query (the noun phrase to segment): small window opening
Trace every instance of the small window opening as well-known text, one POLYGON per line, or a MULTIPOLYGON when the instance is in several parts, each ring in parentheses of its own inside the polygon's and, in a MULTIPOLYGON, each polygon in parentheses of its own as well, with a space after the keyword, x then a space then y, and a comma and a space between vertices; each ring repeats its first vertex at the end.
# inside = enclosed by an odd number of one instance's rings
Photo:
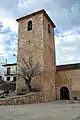
POLYGON ((16 77, 13 77, 13 81, 16 81, 16 77))
POLYGON ((7 81, 10 81, 10 77, 7 77, 7 81))
POLYGON ((50 33, 50 25, 48 23, 48 33, 50 33))
POLYGON ((28 23, 28 31, 32 30, 32 22, 31 19, 28 23))
POLYGON ((7 75, 10 75, 10 68, 7 68, 7 75))

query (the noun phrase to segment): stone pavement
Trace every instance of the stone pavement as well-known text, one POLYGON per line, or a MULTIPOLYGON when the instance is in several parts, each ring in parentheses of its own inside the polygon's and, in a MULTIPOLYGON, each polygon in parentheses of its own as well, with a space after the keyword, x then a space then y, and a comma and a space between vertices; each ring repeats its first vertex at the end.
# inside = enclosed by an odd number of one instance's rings
POLYGON ((19 106, 20 105, 12 106, 0 106, 0 120, 80 120, 80 105, 79 103, 71 104, 73 103, 69 104, 65 104, 67 103, 63 101, 56 101, 52 102, 39 104, 21 105, 19 106))

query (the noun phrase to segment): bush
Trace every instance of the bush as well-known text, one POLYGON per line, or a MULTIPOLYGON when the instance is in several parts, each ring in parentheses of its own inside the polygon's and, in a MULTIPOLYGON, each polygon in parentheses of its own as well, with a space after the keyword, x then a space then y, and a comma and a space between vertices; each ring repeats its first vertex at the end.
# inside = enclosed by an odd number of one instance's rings
POLYGON ((2 84, 6 82, 2 79, 0 79, 0 84, 2 84))
POLYGON ((6 82, 1 84, 0 85, 0 89, 3 90, 16 90, 16 83, 14 82, 15 83, 12 82, 8 82, 10 83, 6 82))
POLYGON ((17 95, 25 95, 27 93, 22 92, 18 92, 17 95))
POLYGON ((22 88, 24 89, 19 90, 17 94, 18 95, 25 95, 27 93, 27 89, 26 88, 22 88))
POLYGON ((74 100, 77 100, 77 97, 74 97, 74 100))
POLYGON ((31 92, 41 92, 39 88, 32 88, 31 92))
POLYGON ((5 96, 3 95, 1 95, 0 98, 5 98, 5 96))
POLYGON ((9 94, 9 90, 4 90, 4 94, 9 94))
POLYGON ((10 82, 9 89, 10 90, 14 90, 12 91, 16 90, 16 82, 10 82))

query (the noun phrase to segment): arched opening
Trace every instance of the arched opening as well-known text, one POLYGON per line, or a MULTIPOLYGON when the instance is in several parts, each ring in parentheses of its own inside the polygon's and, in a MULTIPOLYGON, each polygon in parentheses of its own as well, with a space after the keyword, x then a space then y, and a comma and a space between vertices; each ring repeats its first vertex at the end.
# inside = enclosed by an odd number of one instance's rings
POLYGON ((32 30, 32 21, 30 21, 32 20, 28 21, 28 31, 32 30))
POLYGON ((50 25, 48 23, 48 33, 50 33, 50 25))
POLYGON ((64 86, 64 88, 63 86, 60 90, 60 99, 65 100, 69 100, 70 98, 69 96, 69 92, 68 88, 64 86))

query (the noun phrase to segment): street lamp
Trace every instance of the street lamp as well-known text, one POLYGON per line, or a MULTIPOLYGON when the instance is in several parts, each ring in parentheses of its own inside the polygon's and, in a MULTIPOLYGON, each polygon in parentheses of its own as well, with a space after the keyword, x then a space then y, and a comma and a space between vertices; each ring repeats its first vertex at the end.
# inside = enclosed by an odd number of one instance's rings
POLYGON ((16 56, 17 57, 14 53, 13 56, 16 56))
POLYGON ((17 61, 17 55, 15 54, 12 55, 15 57, 16 63, 17 61))

